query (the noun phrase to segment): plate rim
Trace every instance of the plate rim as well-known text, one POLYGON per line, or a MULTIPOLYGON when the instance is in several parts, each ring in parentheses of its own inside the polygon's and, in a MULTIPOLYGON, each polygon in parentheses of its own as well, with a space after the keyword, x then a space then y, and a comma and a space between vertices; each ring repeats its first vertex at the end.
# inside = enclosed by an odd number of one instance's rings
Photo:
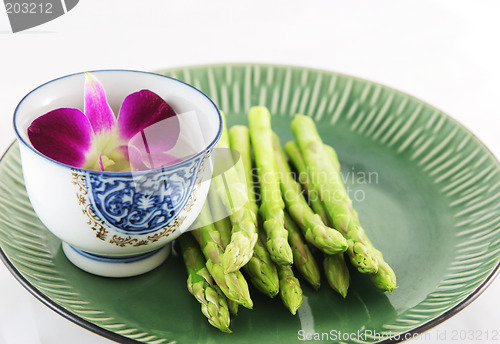
MULTIPOLYGON (((216 63, 185 65, 159 69, 152 72, 162 74, 184 69, 190 69, 197 68, 202 69, 227 66, 238 67, 252 67, 256 66, 263 67, 291 68, 297 70, 305 70, 338 75, 373 84, 378 85, 391 91, 406 96, 437 110, 440 114, 453 122, 467 132, 490 156, 496 164, 500 167, 500 161, 494 153, 469 129, 459 121, 442 110, 426 101, 405 92, 379 82, 349 74, 342 73, 337 71, 299 65, 285 64, 242 62, 226 63, 216 63)), ((8 270, 23 287, 37 299, 52 310, 77 325, 96 334, 119 343, 128 344, 144 344, 144 342, 127 337, 106 329, 81 317, 60 305, 42 292, 35 286, 28 281, 9 259, 0 245, 0 260, 4 263, 8 270)), ((415 328, 378 342, 376 343, 399 343, 427 331, 440 324, 457 314, 474 301, 491 285, 500 272, 500 261, 481 284, 470 294, 463 300, 442 314, 415 328)), ((2 154, 0 161, 1 165, 7 154, 13 147, 18 140, 14 140, 2 154)))
POLYGON ((289 68, 297 70, 306 70, 316 72, 334 74, 343 77, 350 78, 357 81, 366 82, 376 85, 382 86, 384 88, 400 94, 426 105, 439 112, 440 114, 458 125, 474 138, 493 158, 500 167, 500 156, 497 157, 484 143, 477 135, 461 122, 440 108, 429 102, 404 91, 388 85, 384 83, 367 78, 358 76, 354 74, 348 74, 336 71, 337 70, 324 69, 302 65, 269 63, 259 62, 251 63, 253 62, 226 62, 228 63, 219 62, 217 63, 197 64, 193 64, 177 66, 155 70, 154 73, 162 74, 185 69, 200 68, 211 68, 228 66, 237 67, 246 67, 251 66, 268 67, 289 68))

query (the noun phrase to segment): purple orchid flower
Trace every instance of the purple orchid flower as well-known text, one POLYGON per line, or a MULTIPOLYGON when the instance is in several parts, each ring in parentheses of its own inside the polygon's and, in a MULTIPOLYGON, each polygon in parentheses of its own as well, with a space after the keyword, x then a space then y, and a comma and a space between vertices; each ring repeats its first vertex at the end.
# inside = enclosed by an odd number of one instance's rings
POLYGON ((144 170, 166 166, 181 160, 166 152, 174 147, 179 137, 180 127, 175 111, 158 95, 148 90, 142 90, 128 95, 123 102, 119 111, 119 116, 115 116, 107 101, 103 85, 93 76, 85 72, 84 103, 84 112, 74 108, 61 108, 53 110, 35 119, 28 129, 28 136, 34 148, 43 154, 59 162, 79 168, 104 171, 144 170), (145 135, 146 130, 151 134, 145 135))

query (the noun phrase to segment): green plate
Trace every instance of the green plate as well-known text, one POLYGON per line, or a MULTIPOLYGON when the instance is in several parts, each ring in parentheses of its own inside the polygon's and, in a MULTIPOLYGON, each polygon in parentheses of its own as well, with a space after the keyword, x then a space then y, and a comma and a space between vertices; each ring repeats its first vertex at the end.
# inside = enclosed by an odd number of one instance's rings
POLYGON ((352 285, 345 301, 331 290, 324 279, 322 287, 316 292, 303 282, 304 302, 297 315, 292 317, 278 298, 271 301, 252 288, 254 310, 242 309, 231 325, 233 335, 224 334, 210 326, 200 311, 200 306, 186 289, 186 274, 182 261, 174 254, 162 266, 147 274, 135 278, 119 279, 100 278, 81 271, 69 263, 62 252, 60 242, 40 222, 31 207, 24 187, 17 143, 11 146, 0 163, 0 241, 2 259, 22 284, 44 303, 67 318, 103 336, 125 343, 216 343, 293 343, 305 338, 307 333, 318 333, 323 342, 357 342, 398 341, 410 334, 426 330, 455 314, 479 295, 491 281, 498 269, 500 257, 500 166, 490 152, 465 128, 438 110, 410 96, 378 84, 335 73, 296 67, 245 64, 190 67, 166 71, 165 74, 184 80, 203 90, 226 112, 229 125, 246 122, 246 111, 253 105, 266 105, 273 113, 272 124, 284 143, 292 138, 289 126, 292 117, 296 112, 307 114, 315 119, 322 138, 337 149, 346 183, 367 233, 397 273, 399 287, 390 295, 376 290, 364 276, 352 271, 352 285))

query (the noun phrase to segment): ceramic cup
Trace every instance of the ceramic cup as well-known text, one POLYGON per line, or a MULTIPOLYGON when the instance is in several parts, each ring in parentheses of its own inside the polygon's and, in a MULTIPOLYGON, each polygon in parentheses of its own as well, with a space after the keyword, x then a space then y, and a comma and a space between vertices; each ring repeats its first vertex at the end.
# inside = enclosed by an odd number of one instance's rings
POLYGON ((205 94, 193 87, 178 80, 152 73, 120 70, 91 71, 105 87, 108 102, 116 115, 125 96, 143 89, 151 90, 161 97, 179 114, 182 140, 175 148, 178 157, 182 156, 182 161, 166 167, 138 172, 104 172, 77 168, 52 160, 35 149, 28 138, 27 129, 34 119, 56 108, 67 107, 83 109, 83 88, 85 77, 83 73, 66 76, 49 82, 35 89, 22 99, 15 111, 14 118, 15 131, 19 142, 24 179, 29 198, 36 213, 45 226, 62 241, 62 248, 68 259, 82 270, 102 276, 115 277, 132 276, 147 272, 161 264, 167 257, 170 251, 170 242, 188 229, 198 215, 206 199, 212 172, 210 153, 220 138, 222 127, 222 118, 216 106, 205 94))

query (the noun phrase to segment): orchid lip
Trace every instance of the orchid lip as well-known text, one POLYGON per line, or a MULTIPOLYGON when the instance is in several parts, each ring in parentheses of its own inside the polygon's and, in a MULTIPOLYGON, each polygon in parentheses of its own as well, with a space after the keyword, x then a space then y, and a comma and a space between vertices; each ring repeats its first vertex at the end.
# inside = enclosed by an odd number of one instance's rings
MULTIPOLYGON (((81 75, 84 75, 84 71, 79 73, 75 73, 54 79, 37 87, 24 96, 17 106, 14 112, 13 121, 14 130, 16 137, 22 144, 41 157, 53 163, 67 168, 90 172, 91 173, 109 175, 107 174, 118 175, 129 175, 136 172, 122 171, 118 172, 100 171, 77 167, 66 164, 53 159, 43 154, 34 148, 27 138, 27 136, 20 132, 25 130, 21 129, 21 124, 19 122, 19 114, 22 106, 26 99, 43 87, 64 79, 81 75)), ((109 73, 135 73, 156 76, 168 79, 173 80, 194 90, 208 100, 210 104, 214 109, 217 116, 218 125, 217 126, 217 131, 211 142, 210 142, 202 149, 197 153, 190 156, 186 159, 167 166, 151 169, 145 171, 163 171, 176 168, 185 161, 197 158, 213 148, 219 140, 222 132, 222 118, 219 109, 212 100, 203 92, 193 86, 182 81, 171 77, 151 72, 147 72, 134 70, 108 69, 110 70, 97 70, 89 71, 87 72, 92 74, 109 73)))

